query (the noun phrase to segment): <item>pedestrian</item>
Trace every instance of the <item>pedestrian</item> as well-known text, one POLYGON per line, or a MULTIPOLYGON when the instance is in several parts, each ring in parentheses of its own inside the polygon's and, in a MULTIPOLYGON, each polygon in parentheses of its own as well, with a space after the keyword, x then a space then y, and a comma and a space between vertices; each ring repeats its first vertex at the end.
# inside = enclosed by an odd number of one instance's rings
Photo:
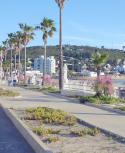
POLYGON ((13 85, 15 88, 17 81, 17 75, 15 74, 13 78, 13 85))

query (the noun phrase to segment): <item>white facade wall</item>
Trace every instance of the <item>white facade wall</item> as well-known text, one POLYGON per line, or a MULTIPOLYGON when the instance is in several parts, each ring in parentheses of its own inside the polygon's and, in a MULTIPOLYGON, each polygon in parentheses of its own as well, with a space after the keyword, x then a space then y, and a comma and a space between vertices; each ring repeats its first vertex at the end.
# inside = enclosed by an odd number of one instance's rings
MULTIPOLYGON (((56 62, 54 56, 49 56, 51 57, 47 57, 46 64, 46 73, 50 75, 56 73, 56 69, 55 71, 56 66, 56 62)), ((43 72, 44 60, 44 56, 40 56, 39 58, 35 58, 34 61, 34 70, 39 70, 42 74, 43 72)))

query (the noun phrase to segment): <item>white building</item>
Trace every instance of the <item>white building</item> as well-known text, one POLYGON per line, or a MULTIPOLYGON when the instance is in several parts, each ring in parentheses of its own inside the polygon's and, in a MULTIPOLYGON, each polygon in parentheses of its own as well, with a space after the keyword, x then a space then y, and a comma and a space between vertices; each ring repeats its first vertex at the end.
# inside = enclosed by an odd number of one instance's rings
MULTIPOLYGON (((51 57, 47 57, 46 62, 46 73, 50 75, 56 73, 56 69, 55 71, 56 67, 56 62, 54 56, 49 56, 51 57)), ((34 61, 34 70, 38 70, 42 73, 43 73, 44 61, 44 56, 40 56, 39 58, 35 58, 34 61)))

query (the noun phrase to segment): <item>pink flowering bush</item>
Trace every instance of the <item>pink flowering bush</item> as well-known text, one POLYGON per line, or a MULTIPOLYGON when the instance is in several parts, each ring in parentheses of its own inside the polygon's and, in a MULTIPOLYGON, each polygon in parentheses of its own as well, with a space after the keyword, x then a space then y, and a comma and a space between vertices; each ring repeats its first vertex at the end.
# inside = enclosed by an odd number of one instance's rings
POLYGON ((99 91, 100 95, 108 96, 111 96, 113 93, 114 92, 113 85, 111 77, 107 76, 101 76, 99 77, 98 77, 95 83, 95 89, 98 94, 99 91))
POLYGON ((52 82, 52 80, 51 76, 46 74, 44 77, 44 82, 45 86, 50 86, 52 82))

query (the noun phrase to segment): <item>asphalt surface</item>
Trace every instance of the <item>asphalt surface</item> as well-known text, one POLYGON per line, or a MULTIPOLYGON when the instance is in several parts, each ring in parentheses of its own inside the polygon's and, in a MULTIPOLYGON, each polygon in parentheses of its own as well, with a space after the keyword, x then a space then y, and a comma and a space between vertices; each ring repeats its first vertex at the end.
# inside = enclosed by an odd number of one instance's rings
POLYGON ((30 146, 18 131, 13 124, 8 118, 3 111, 1 107, 0 110, 0 153, 35 153, 30 146))

